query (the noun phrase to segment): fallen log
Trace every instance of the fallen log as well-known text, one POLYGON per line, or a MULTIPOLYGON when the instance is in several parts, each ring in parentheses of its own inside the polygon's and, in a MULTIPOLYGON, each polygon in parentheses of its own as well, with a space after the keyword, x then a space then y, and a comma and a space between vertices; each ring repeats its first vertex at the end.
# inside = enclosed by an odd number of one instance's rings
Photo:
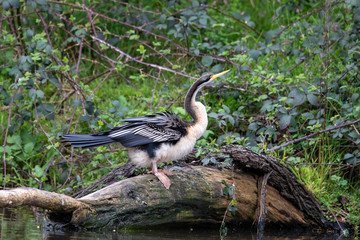
POLYGON ((230 186, 234 186, 234 193, 236 197, 236 211, 234 216, 229 212, 225 218, 226 224, 233 224, 237 226, 252 225, 257 215, 257 208, 262 207, 261 221, 263 225, 265 217, 267 224, 278 227, 291 226, 311 228, 329 228, 330 226, 324 217, 318 202, 296 179, 295 175, 286 167, 269 157, 255 153, 248 149, 235 146, 226 146, 218 158, 219 162, 224 158, 224 154, 233 159, 234 168, 230 169, 189 165, 173 170, 174 175, 169 177, 173 184, 167 191, 155 176, 148 174, 133 177, 116 182, 113 180, 122 174, 131 175, 131 168, 128 163, 122 168, 116 170, 117 174, 111 173, 111 177, 105 177, 99 182, 115 182, 105 187, 95 192, 85 194, 82 192, 77 199, 60 194, 48 193, 40 190, 25 188, 21 188, 0 191, 0 207, 8 207, 22 205, 32 205, 51 210, 49 217, 50 221, 87 229, 110 228, 123 228, 146 227, 158 225, 176 226, 180 224, 191 225, 214 223, 219 224, 223 221, 224 213, 233 199, 224 193, 223 180, 230 186), (258 194, 258 179, 265 175, 269 179, 260 188, 266 187, 266 196, 262 202, 266 204, 259 207, 258 198, 264 193, 258 194))

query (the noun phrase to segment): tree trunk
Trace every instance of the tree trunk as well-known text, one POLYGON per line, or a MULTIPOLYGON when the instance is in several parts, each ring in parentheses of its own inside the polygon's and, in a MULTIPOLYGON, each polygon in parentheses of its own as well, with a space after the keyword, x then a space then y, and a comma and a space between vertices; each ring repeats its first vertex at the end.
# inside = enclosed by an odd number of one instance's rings
POLYGON ((44 191, 25 188, 0 191, 0 207, 5 207, 23 205, 33 205, 52 210, 48 217, 51 221, 89 229, 103 228, 146 227, 157 225, 177 226, 181 224, 190 225, 215 223, 220 224, 233 197, 224 194, 224 181, 230 186, 235 186, 234 192, 236 212, 234 216, 228 212, 225 218, 226 224, 247 225, 253 224, 256 217, 264 223, 265 216, 267 225, 280 226, 314 227, 329 228, 328 223, 324 217, 318 202, 296 179, 295 175, 286 167, 269 157, 255 153, 250 150, 231 145, 223 148, 217 159, 220 161, 227 157, 233 158, 234 170, 230 169, 187 165, 181 168, 176 167, 170 177, 172 185, 167 191, 155 176, 148 174, 133 177, 116 182, 113 180, 118 176, 131 175, 131 166, 127 164, 102 179, 95 185, 106 182, 115 182, 100 190, 84 195, 85 191, 79 194, 80 198, 76 199, 59 194, 44 194, 44 191), (258 182, 266 175, 266 180, 259 184, 263 190, 258 196, 258 182), (264 203, 257 200, 261 195, 264 203), (42 196, 41 202, 37 196, 42 196), (257 209, 263 209, 257 213, 257 209))

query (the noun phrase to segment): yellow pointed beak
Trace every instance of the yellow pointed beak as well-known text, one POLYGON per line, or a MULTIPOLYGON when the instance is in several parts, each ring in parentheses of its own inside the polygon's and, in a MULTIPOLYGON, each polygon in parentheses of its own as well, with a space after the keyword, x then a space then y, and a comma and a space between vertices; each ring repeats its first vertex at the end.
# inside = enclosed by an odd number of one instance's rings
POLYGON ((212 81, 213 80, 225 74, 231 70, 227 70, 225 71, 211 76, 212 81))

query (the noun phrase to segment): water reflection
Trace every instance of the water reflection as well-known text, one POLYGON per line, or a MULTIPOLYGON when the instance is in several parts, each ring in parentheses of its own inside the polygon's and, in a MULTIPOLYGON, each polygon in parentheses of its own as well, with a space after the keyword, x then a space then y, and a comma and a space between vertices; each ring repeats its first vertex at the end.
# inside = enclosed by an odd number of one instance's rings
MULTIPOLYGON (((66 239, 81 240, 98 240, 102 239, 123 240, 192 240, 214 240, 220 239, 218 229, 214 228, 215 229, 179 230, 163 230, 159 231, 125 232, 120 233, 114 232, 71 232, 47 231, 45 226, 43 226, 44 222, 43 215, 36 212, 28 208, 22 207, 23 208, 11 209, 0 209, 1 219, 1 240, 16 240, 21 239, 30 240, 34 239, 53 240, 62 240, 66 239)), ((325 240, 330 239, 343 239, 333 235, 315 235, 312 233, 308 233, 303 235, 281 235, 267 234, 262 239, 270 240, 281 239, 285 240, 290 239, 298 240, 303 239, 321 239, 325 240)), ((229 240, 241 239, 244 240, 250 240, 257 239, 256 235, 252 235, 250 231, 244 231, 241 233, 232 233, 224 239, 229 240)))

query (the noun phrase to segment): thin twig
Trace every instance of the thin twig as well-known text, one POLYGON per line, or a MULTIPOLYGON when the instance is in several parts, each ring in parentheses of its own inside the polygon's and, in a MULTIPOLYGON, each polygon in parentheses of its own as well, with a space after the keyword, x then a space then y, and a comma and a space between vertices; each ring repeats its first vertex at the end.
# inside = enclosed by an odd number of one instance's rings
POLYGON ((258 32, 255 28, 253 28, 248 25, 243 21, 238 19, 235 17, 222 12, 218 9, 213 7, 207 7, 214 10, 223 15, 236 21, 244 26, 248 29, 254 32, 259 36, 262 38, 266 38, 265 37, 262 33, 258 32))
POLYGON ((84 37, 82 37, 80 43, 79 50, 78 59, 76 67, 76 73, 79 74, 79 67, 81 59, 82 53, 82 48, 84 37))
POLYGON ((102 84, 110 75, 114 70, 114 68, 112 68, 107 74, 95 88, 92 92, 90 96, 92 97, 98 89, 102 84))
POLYGON ((294 144, 301 141, 306 140, 315 136, 319 135, 319 134, 327 132, 344 127, 351 125, 353 125, 360 121, 360 119, 357 119, 357 120, 347 123, 336 126, 331 128, 325 129, 315 133, 310 134, 305 136, 288 142, 288 143, 275 147, 271 149, 266 150, 266 152, 271 151, 275 151, 285 147, 289 145, 294 144))
POLYGON ((17 90, 19 89, 16 89, 13 94, 12 98, 11 99, 9 110, 8 119, 7 127, 5 133, 3 145, 3 175, 4 182, 3 189, 7 188, 6 187, 6 176, 7 172, 6 165, 6 144, 9 128, 11 125, 10 123, 11 121, 12 105, 13 107, 14 98, 17 93, 17 90))
MULTIPOLYGON (((301 60, 301 61, 284 72, 290 72, 303 63, 307 61, 319 53, 313 53, 313 54, 306 58, 301 60)), ((346 35, 343 35, 330 44, 328 46, 329 50, 332 47, 344 37, 346 35)))
POLYGON ((188 78, 195 79, 197 79, 187 74, 170 69, 166 67, 165 67, 155 64, 144 62, 133 57, 124 52, 118 48, 94 36, 90 35, 91 38, 103 44, 124 56, 132 61, 139 63, 143 65, 155 68, 166 71, 171 72, 175 74, 187 77, 188 78))
MULTIPOLYGON (((71 77, 69 73, 70 72, 65 72, 65 76, 74 88, 76 91, 80 93, 83 99, 82 104, 83 102, 83 109, 85 109, 84 105, 85 97, 83 92, 81 89, 71 77)), ((41 21, 44 27, 44 30, 47 36, 47 39, 50 46, 53 51, 54 49, 54 48, 50 38, 50 35, 48 31, 48 26, 39 12, 37 12, 37 14, 41 21)), ((55 55, 54 56, 59 65, 64 66, 63 62, 55 55)))
MULTIPOLYGON (((284 31, 290 27, 295 25, 295 23, 296 23, 307 17, 312 15, 324 9, 326 7, 324 6, 322 7, 306 14, 290 24, 283 28, 275 37, 279 37, 284 31)), ((344 2, 342 1, 338 1, 340 2, 336 2, 329 6, 331 7, 336 6, 338 4, 344 2)))
MULTIPOLYGON (((154 110, 152 109, 153 107, 153 101, 155 96, 157 85, 159 81, 157 80, 155 83, 155 85, 153 89, 153 93, 152 96, 150 103, 150 111, 154 110)), ((158 78, 160 78, 161 72, 160 70, 158 73, 158 78)))

